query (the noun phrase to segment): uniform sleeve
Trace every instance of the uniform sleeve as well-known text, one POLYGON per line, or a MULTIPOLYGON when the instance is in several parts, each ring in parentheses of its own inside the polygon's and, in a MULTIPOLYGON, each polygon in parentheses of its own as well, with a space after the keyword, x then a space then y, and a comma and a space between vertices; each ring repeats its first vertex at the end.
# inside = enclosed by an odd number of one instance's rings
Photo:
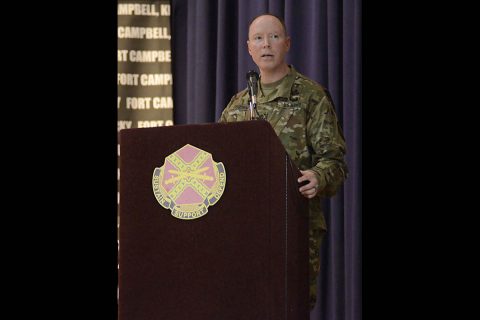
POLYGON ((220 122, 227 122, 226 119, 225 112, 226 114, 226 107, 222 112, 222 113, 218 121, 218 122, 222 123, 220 122))
POLYGON ((348 170, 344 158, 346 151, 346 147, 344 137, 336 115, 334 109, 333 104, 327 94, 320 98, 314 96, 310 99, 309 108, 309 116, 307 120, 307 136, 309 147, 312 151, 312 161, 313 167, 311 168, 317 175, 319 183, 319 195, 324 196, 333 196, 346 178, 348 174, 348 170))

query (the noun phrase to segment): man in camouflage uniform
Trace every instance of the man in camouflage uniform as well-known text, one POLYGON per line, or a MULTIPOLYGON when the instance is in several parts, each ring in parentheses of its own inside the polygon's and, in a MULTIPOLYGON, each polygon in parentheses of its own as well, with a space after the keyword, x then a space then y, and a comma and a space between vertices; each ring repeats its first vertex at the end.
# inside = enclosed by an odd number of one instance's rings
MULTIPOLYGON (((320 268, 319 250, 321 242, 326 231, 326 225, 321 206, 322 198, 334 195, 347 176, 347 168, 343 158, 346 151, 344 138, 336 116, 331 98, 327 90, 318 84, 299 73, 290 65, 285 63, 285 56, 290 47, 290 39, 287 34, 284 22, 274 15, 266 14, 256 17, 250 24, 247 44, 249 52, 260 71, 259 89, 257 96, 257 109, 259 117, 269 122, 280 139, 290 157, 300 170, 302 175, 298 180, 299 184, 307 180, 308 183, 299 188, 300 193, 309 199, 309 252, 310 268, 309 272, 310 290, 310 308, 313 309, 316 301, 316 281, 320 268)), ((249 109, 249 95, 246 89, 233 96, 221 116, 220 122, 242 121, 248 119, 249 109)))

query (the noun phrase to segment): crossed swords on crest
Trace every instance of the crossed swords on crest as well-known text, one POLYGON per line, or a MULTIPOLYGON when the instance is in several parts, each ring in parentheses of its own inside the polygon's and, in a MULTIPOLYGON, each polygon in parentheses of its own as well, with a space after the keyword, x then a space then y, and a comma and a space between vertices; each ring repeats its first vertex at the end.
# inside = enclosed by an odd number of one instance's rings
POLYGON ((208 170, 210 168, 206 167, 205 167, 189 172, 188 169, 184 171, 172 170, 168 170, 169 173, 173 175, 178 175, 165 181, 165 184, 170 184, 174 183, 179 180, 190 177, 195 178, 202 180, 212 181, 214 178, 205 174, 199 174, 201 173, 208 170))

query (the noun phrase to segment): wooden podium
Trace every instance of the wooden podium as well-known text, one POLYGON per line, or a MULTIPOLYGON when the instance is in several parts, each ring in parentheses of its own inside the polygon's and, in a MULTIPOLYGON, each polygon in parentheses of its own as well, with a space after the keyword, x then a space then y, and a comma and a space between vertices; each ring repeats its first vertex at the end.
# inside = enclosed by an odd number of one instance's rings
POLYGON ((308 201, 298 193, 297 177, 301 175, 289 158, 269 123, 264 121, 247 121, 234 123, 223 123, 120 130, 120 190, 119 265, 119 320, 268 320, 309 319, 308 294, 308 201), (165 158, 188 144, 209 153, 214 161, 223 163, 226 175, 225 188, 217 203, 209 207, 206 214, 196 219, 185 220, 172 216, 171 211, 161 206, 153 191, 152 180, 155 168, 164 166, 165 158))

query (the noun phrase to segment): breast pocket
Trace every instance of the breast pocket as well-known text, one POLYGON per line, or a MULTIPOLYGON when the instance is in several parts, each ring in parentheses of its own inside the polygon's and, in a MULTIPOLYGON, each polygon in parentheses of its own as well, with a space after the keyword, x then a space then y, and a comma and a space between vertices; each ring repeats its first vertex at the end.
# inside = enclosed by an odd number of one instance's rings
POLYGON ((281 104, 280 104, 274 109, 272 113, 269 121, 278 136, 281 134, 287 134, 291 132, 293 133, 295 128, 302 125, 305 121, 305 113, 300 102, 286 102, 281 104))

